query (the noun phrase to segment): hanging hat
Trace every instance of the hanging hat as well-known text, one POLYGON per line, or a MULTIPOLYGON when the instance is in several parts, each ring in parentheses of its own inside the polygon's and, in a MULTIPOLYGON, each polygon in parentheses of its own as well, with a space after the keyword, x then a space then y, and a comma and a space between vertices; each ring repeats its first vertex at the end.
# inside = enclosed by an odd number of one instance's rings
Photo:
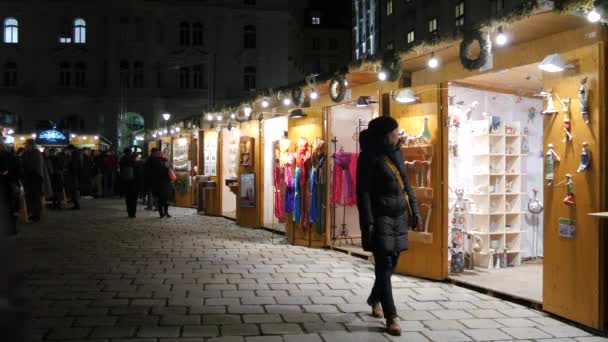
POLYGON ((386 116, 380 116, 370 121, 368 125, 368 133, 372 136, 380 137, 385 135, 393 131, 398 128, 398 123, 394 118, 386 116))

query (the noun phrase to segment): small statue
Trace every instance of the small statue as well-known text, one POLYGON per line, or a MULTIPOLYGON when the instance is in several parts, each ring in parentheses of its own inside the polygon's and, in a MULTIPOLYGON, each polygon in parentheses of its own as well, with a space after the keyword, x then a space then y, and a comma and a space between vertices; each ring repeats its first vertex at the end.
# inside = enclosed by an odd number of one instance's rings
POLYGON ((554 172, 555 162, 554 157, 559 163, 561 160, 557 154, 554 150, 554 148, 553 144, 548 144, 547 146, 549 150, 548 151, 545 156, 546 158, 546 170, 545 168, 546 175, 545 177, 548 182, 548 185, 551 185, 554 179, 554 172))
POLYGON ((429 119, 428 117, 424 117, 424 124, 423 129, 420 136, 425 142, 425 143, 429 143, 432 137, 432 135, 429 128, 429 119))
POLYGON ((573 190, 573 184, 572 175, 570 174, 565 174, 566 180, 563 181, 557 184, 556 185, 556 186, 560 185, 564 183, 566 184, 566 190, 567 194, 563 201, 563 203, 567 205, 568 206, 575 206, 575 196, 573 190))
POLYGON ((588 90, 586 85, 589 78, 585 77, 583 78, 582 78, 580 82, 579 93, 579 100, 581 104, 581 113, 584 119, 585 124, 588 125, 590 121, 589 114, 588 100, 589 96, 588 90))
POLYGON ((538 191, 537 189, 533 189, 533 197, 529 199, 528 206, 528 210, 531 214, 536 215, 540 214, 544 209, 544 207, 542 203, 538 198, 538 191))
POLYGON ((455 267, 454 266, 460 266, 460 261, 455 261, 461 258, 464 259, 465 250, 464 241, 464 237, 468 229, 467 220, 468 222, 468 214, 470 211, 470 200, 464 198, 464 188, 457 188, 454 192, 457 198, 449 207, 449 213, 452 217, 450 225, 450 244, 449 248, 453 260, 452 267, 452 272, 462 272, 465 268, 455 267))
POLYGON ((585 172, 590 168, 591 164, 590 153, 588 147, 589 143, 585 141, 585 142, 582 143, 581 160, 579 167, 576 172, 578 173, 585 172))
POLYGON ((545 100, 547 103, 546 109, 544 110, 543 110, 542 114, 554 114, 558 113, 554 106, 552 89, 547 91, 544 91, 540 92, 537 96, 545 98, 545 100))
POLYGON ((556 93, 556 96, 562 105, 564 114, 563 125, 563 129, 566 134, 565 138, 561 141, 564 142, 568 142, 573 140, 573 137, 571 133, 571 127, 570 108, 571 98, 569 97, 563 100, 556 93))

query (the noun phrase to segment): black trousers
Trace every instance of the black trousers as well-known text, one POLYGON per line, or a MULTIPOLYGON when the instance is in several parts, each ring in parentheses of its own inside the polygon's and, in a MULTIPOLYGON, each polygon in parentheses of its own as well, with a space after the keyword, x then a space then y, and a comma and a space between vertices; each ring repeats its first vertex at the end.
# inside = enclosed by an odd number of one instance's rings
POLYGON ((137 205, 138 193, 136 192, 127 192, 126 195, 125 199, 127 208, 128 216, 131 217, 135 217, 137 209, 137 205))
POLYGON ((168 197, 163 194, 157 194, 157 206, 159 213, 161 217, 166 215, 167 213, 168 215, 168 197))
POLYGON ((397 311, 394 302, 392 287, 391 277, 394 272, 398 259, 400 253, 387 254, 374 252, 375 266, 375 282, 367 302, 370 305, 381 303, 385 318, 390 319, 397 317, 397 311))
POLYGON ((36 176, 29 176, 23 184, 24 188, 25 196, 27 212, 29 217, 36 220, 40 219, 41 215, 42 207, 42 177, 36 176))

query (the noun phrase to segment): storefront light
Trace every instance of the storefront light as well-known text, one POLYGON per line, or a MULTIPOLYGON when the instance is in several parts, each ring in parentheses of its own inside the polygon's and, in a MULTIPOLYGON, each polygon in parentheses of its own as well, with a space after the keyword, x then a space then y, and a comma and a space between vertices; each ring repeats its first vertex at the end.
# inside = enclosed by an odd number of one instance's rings
POLYGON ((11 129, 9 129, 8 132, 8 134, 12 134, 15 132, 11 129))
POLYGON ((163 113, 162 116, 165 121, 168 121, 170 119, 171 115, 170 113, 163 113))
POLYGON ((290 98, 289 97, 285 97, 287 98, 284 98, 283 103, 286 107, 287 106, 291 105, 292 102, 290 98))
POLYGON ((210 121, 214 120, 213 119, 213 115, 212 114, 208 114, 207 116, 207 120, 210 121))
POLYGON ((156 138, 158 136, 155 134, 156 133, 152 134, 152 138, 156 138))
POLYGON ((70 135, 71 139, 75 139, 77 136, 74 134, 72 134, 70 135))
POLYGON ((97 140, 100 138, 97 136, 92 137, 95 139, 93 140, 97 140))
POLYGON ((541 70, 552 73, 564 71, 566 69, 572 68, 572 65, 567 65, 563 56, 559 54, 552 54, 545 57, 539 66, 541 70))
POLYGON ((176 127, 175 130, 175 131, 179 133, 181 131, 180 127, 176 127))
POLYGON ((588 21, 592 23, 596 23, 600 21, 602 18, 601 14, 595 9, 597 8, 593 8, 592 10, 588 12, 587 17, 588 21))
POLYGON ((348 81, 346 80, 344 80, 344 85, 347 86, 348 86, 348 81))
POLYGON ((381 81, 385 81, 387 78, 387 73, 383 71, 382 71, 378 73, 378 79, 381 81))
POLYGON ((317 92, 315 92, 317 91, 313 89, 310 94, 310 98, 313 100, 314 100, 318 99, 318 95, 319 96, 317 92))
POLYGON ((35 139, 37 135, 34 133, 32 133, 31 136, 31 138, 35 139))
POLYGON ((163 132, 161 130, 158 134, 159 136, 163 136, 163 132))
POLYGON ((175 132, 172 128, 170 131, 170 134, 174 134, 175 132))
POLYGON ((395 101, 400 102, 398 103, 406 104, 413 103, 418 101, 419 97, 415 96, 415 95, 411 89, 403 89, 398 92, 396 96, 393 97, 395 101))
POLYGON ((217 115, 216 120, 218 121, 222 121, 223 118, 222 115, 217 115))
POLYGON ((163 132, 163 134, 168 134, 168 130, 166 129, 164 129, 163 132))
POLYGON ((82 139, 86 140, 89 138, 87 136, 83 136, 82 139))
POLYGON ((504 33, 503 28, 501 25, 497 30, 497 34, 495 40, 496 44, 500 46, 503 46, 507 44, 508 42, 508 36, 504 33))
POLYGON ((250 117, 252 112, 253 111, 251 107, 247 106, 248 107, 244 107, 243 110, 246 117, 250 117))
POLYGON ((431 56, 427 63, 428 66, 433 69, 437 68, 439 65, 439 61, 437 57, 436 58, 434 51, 431 55, 431 56))
POLYGON ((302 118, 306 117, 306 114, 300 109, 296 109, 292 111, 291 111, 289 115, 289 118, 294 119, 302 118))
POLYGON ((236 114, 235 113, 231 113, 230 117, 233 119, 237 118, 236 117, 236 114))
POLYGON ((25 137, 20 137, 20 140, 23 141, 25 140, 25 137))
POLYGON ((269 106, 269 102, 267 100, 263 100, 261 103, 261 104, 263 108, 267 108, 269 106))

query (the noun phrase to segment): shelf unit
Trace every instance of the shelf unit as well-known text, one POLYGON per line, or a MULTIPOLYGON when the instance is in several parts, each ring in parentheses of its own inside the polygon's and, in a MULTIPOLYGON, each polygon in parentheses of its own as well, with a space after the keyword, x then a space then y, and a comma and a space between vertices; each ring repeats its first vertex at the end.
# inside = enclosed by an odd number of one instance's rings
MULTIPOLYGON (((505 122, 495 131, 489 134, 489 125, 487 120, 476 120, 472 122, 473 131, 472 138, 472 150, 473 158, 471 167, 473 181, 471 191, 466 194, 474 199, 471 216, 472 221, 469 227, 469 233, 479 238, 482 249, 474 258, 476 266, 491 268, 496 262, 498 257, 493 255, 497 250, 500 257, 506 259, 507 265, 516 266, 521 265, 521 236, 523 220, 522 185, 525 176, 522 172, 522 160, 521 147, 522 139, 520 122, 505 122)), ((500 265, 505 265, 502 259, 500 265)))

